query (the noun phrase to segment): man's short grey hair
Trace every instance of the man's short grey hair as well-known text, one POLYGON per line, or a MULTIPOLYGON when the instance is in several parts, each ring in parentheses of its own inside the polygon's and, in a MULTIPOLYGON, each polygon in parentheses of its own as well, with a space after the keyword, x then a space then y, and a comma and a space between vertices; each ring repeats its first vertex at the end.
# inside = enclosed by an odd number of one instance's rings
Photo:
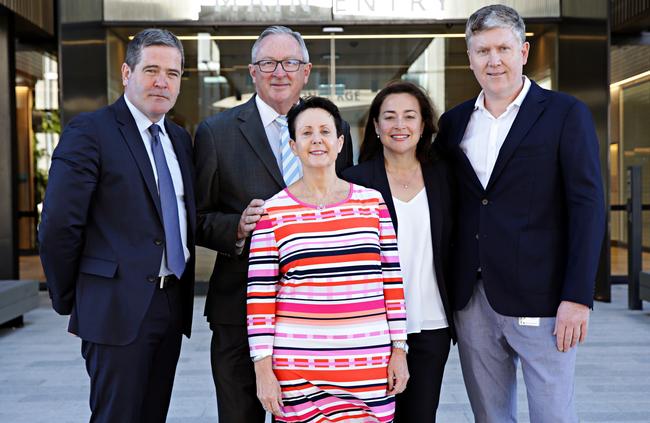
POLYGON ((275 25, 277 26, 271 26, 265 29, 259 36, 252 47, 251 56, 251 63, 255 63, 257 58, 257 54, 262 40, 267 37, 273 35, 288 35, 294 38, 299 44, 302 54, 302 60, 305 62, 309 62, 309 54, 304 40, 299 32, 294 31, 288 27, 275 25))
POLYGON ((181 58, 181 70, 184 69, 184 50, 181 41, 171 32, 164 29, 151 28, 143 30, 136 34, 132 40, 128 44, 126 54, 125 62, 133 71, 141 59, 142 50, 147 47, 154 46, 163 46, 175 48, 179 51, 181 58))
POLYGON ((524 22, 522 18, 516 10, 510 7, 502 5, 491 5, 480 8, 469 17, 466 26, 465 35, 468 48, 472 36, 483 31, 495 28, 508 28, 512 30, 515 35, 519 38, 523 45, 526 39, 524 22))

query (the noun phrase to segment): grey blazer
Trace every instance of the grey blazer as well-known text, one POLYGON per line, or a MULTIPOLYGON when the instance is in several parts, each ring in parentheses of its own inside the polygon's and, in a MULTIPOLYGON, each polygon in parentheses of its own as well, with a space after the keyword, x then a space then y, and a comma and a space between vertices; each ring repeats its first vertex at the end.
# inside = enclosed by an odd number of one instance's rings
MULTIPOLYGON (((235 247, 237 227, 241 214, 253 198, 268 199, 286 186, 270 146, 253 96, 247 103, 214 115, 201 122, 196 132, 194 149, 197 178, 195 186, 197 201, 197 228, 196 241, 198 245, 215 250, 218 254, 210 280, 205 313, 210 324, 245 325, 247 278, 249 242, 240 256, 235 254, 235 247)), ((336 168, 338 173, 352 165, 352 144, 349 125, 344 121, 344 146, 337 159, 336 168)))

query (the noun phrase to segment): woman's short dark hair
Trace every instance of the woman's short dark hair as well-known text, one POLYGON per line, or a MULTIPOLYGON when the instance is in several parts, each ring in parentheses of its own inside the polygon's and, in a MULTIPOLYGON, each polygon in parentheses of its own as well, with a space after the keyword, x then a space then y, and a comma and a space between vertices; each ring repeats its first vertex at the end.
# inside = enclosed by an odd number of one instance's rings
POLYGON ((416 157, 421 163, 431 159, 432 139, 438 130, 436 122, 437 120, 433 106, 428 96, 420 86, 408 81, 398 80, 390 82, 376 95, 371 104, 365 129, 364 136, 360 149, 359 162, 367 161, 372 159, 383 152, 383 146, 376 133, 374 123, 378 121, 380 109, 384 101, 389 95, 402 93, 411 95, 418 101, 423 124, 423 131, 422 136, 418 142, 416 149, 416 157))
POLYGON ((295 140, 295 123, 298 115, 306 110, 314 108, 323 110, 329 113, 333 118, 336 129, 337 137, 343 136, 342 123, 342 119, 338 107, 327 98, 315 96, 311 96, 305 98, 291 108, 287 115, 287 119, 290 138, 295 140))

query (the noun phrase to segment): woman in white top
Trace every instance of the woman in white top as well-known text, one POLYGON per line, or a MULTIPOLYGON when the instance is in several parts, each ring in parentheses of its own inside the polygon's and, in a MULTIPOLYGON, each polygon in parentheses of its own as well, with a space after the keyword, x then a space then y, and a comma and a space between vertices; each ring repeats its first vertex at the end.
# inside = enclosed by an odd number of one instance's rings
POLYGON ((396 81, 389 84, 377 94, 371 105, 359 159, 360 164, 343 172, 343 179, 380 191, 385 201, 398 235, 398 247, 403 276, 407 315, 408 349, 407 359, 410 377, 406 390, 397 397, 395 422, 434 422, 439 399, 444 367, 450 350, 450 341, 455 339, 447 280, 447 265, 453 220, 450 177, 446 164, 433 153, 432 140, 437 131, 434 109, 427 95, 417 85, 404 81, 396 81))

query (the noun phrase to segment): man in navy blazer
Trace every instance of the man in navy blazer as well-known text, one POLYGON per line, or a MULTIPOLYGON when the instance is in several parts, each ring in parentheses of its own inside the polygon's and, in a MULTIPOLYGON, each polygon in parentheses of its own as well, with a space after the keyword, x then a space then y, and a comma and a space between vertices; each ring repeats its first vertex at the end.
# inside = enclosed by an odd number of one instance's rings
POLYGON ((586 335, 595 278, 605 227, 603 189, 599 164, 598 143, 589 109, 577 99, 564 94, 543 89, 522 74, 530 46, 525 40, 525 24, 516 11, 506 6, 495 5, 479 9, 467 21, 466 36, 470 66, 482 89, 479 96, 452 109, 442 116, 436 144, 450 158, 457 181, 458 211, 452 272, 459 350, 464 378, 476 422, 516 422, 516 366, 520 359, 527 388, 530 419, 536 422, 576 422, 577 417, 573 404, 573 392, 576 346, 586 335))
POLYGON ((94 112, 77 116, 67 126, 53 155, 39 235, 41 258, 53 307, 59 314, 70 315, 69 331, 82 339, 81 349, 91 381, 90 404, 92 422, 165 422, 183 333, 189 337, 191 327, 194 277, 194 242, 195 214, 191 139, 186 131, 164 117, 178 97, 183 67, 183 48, 176 36, 166 30, 149 29, 138 33, 128 45, 122 76, 124 95, 111 105, 94 112))

